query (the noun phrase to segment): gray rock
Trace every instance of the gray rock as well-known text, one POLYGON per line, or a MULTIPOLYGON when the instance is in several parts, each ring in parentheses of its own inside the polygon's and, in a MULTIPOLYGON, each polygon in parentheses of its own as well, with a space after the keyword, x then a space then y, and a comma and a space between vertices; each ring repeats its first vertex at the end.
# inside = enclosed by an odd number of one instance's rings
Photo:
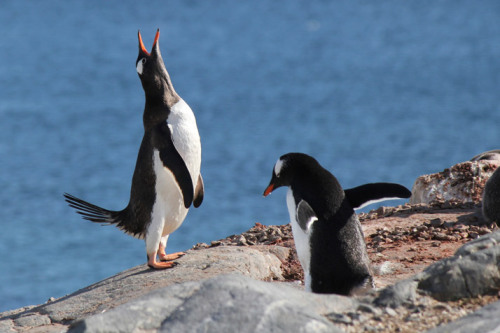
POLYGON ((323 316, 325 315, 344 312, 357 307, 357 300, 343 296, 311 294, 285 285, 258 281, 239 275, 231 274, 196 282, 189 282, 157 290, 145 296, 104 313, 92 316, 76 323, 69 332, 141 332, 146 331, 179 332, 342 332, 323 316))
POLYGON ((494 233, 485 235, 478 239, 460 248, 453 257, 442 260, 430 266, 419 275, 418 289, 441 301, 450 301, 497 292, 500 287, 500 247, 497 240, 500 239, 500 230, 494 233))
POLYGON ((48 316, 33 314, 35 313, 30 313, 23 315, 15 319, 14 322, 16 326, 27 327, 35 327, 52 324, 51 323, 51 321, 48 316))
POLYGON ((135 267, 49 303, 36 307, 11 317, 15 319, 28 314, 43 315, 48 316, 53 323, 68 323, 86 317, 92 314, 103 312, 141 296, 153 290, 181 282, 202 280, 213 276, 235 272, 260 280, 283 280, 281 267, 282 261, 289 255, 289 249, 277 246, 266 247, 219 247, 207 249, 201 251, 191 250, 184 256, 177 260, 180 264, 173 269, 163 270, 153 270, 145 265, 135 267))
POLYGON ((3 319, 5 320, 0 320, 0 332, 4 332, 7 333, 12 332, 16 332, 14 329, 14 324, 12 320, 8 319, 3 319))
POLYGON ((413 302, 416 298, 417 294, 418 279, 419 275, 416 275, 415 277, 398 282, 381 290, 378 295, 373 301, 376 305, 384 308, 387 307, 395 308, 405 304, 413 302))
POLYGON ((426 332, 430 333, 468 333, 472 332, 491 333, 498 333, 500 329, 500 301, 488 305, 473 313, 448 324, 436 327, 426 332))

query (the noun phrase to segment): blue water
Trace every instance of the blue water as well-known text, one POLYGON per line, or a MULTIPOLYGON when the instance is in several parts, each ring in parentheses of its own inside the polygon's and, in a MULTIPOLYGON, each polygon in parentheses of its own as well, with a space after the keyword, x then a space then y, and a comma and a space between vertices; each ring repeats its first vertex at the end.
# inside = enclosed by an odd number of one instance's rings
POLYGON ((82 220, 63 202, 63 191, 110 209, 120 210, 127 204, 131 178, 142 134, 143 91, 134 67, 138 51, 137 32, 139 28, 149 49, 157 27, 161 29, 160 47, 177 92, 190 104, 196 115, 203 146, 202 170, 206 188, 205 202, 199 209, 192 209, 182 227, 169 238, 168 251, 179 251, 249 229, 254 223, 281 224, 288 222, 284 189, 264 199, 262 193, 269 180, 272 167, 279 156, 292 150, 311 154, 332 171, 346 188, 374 181, 392 181, 411 187, 417 175, 439 171, 485 150, 500 148, 500 3, 496 1, 286 1, 157 1, 141 2, 105 1, 0 1, 0 287, 0 311, 44 302, 50 297, 59 297, 145 261, 144 243, 125 235, 115 227, 102 227, 82 220))

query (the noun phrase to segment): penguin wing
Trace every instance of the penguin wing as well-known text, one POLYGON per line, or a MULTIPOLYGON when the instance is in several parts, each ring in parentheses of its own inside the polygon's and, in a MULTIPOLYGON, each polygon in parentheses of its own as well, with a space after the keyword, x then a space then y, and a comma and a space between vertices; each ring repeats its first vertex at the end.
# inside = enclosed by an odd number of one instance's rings
POLYGON ((166 122, 162 122, 159 126, 153 129, 152 142, 153 146, 158 149, 160 158, 164 166, 172 172, 177 183, 182 193, 185 207, 188 209, 193 201, 194 193, 193 182, 189 171, 182 157, 177 150, 172 139, 170 130, 166 122))
POLYGON ((312 208, 305 200, 301 200, 297 206, 296 213, 296 219, 301 229, 306 233, 308 233, 312 224, 313 223, 318 220, 316 214, 312 208))
POLYGON ((344 192, 347 199, 353 208, 358 209, 370 204, 381 201, 395 199, 408 198, 411 196, 411 192, 405 187, 401 185, 393 183, 370 183, 350 189, 346 189, 344 192))
POLYGON ((192 180, 188 169, 184 161, 181 156, 176 149, 172 141, 170 141, 170 144, 165 146, 159 151, 160 157, 162 161, 164 166, 170 170, 173 174, 175 179, 179 186, 183 195, 184 203, 185 207, 188 209, 193 201, 194 190, 192 180))
POLYGON ((195 208, 198 208, 201 204, 203 200, 204 196, 204 184, 203 179, 200 172, 197 184, 195 189, 194 198, 193 204, 195 208))

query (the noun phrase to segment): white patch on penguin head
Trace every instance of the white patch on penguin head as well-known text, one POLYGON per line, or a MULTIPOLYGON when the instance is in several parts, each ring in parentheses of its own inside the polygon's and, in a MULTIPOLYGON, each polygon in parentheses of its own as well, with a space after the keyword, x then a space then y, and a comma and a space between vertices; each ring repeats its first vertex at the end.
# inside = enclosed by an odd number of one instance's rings
POLYGON ((274 172, 277 177, 279 177, 280 174, 285 162, 280 158, 276 163, 274 168, 274 172))
POLYGON ((143 58, 137 62, 137 64, 136 69, 139 75, 142 75, 143 71, 143 67, 147 60, 146 58, 143 58))

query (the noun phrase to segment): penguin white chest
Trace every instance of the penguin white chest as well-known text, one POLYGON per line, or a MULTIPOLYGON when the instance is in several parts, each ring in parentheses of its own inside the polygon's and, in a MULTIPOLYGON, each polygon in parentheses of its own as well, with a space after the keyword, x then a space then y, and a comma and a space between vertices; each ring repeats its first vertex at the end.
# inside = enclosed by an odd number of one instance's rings
POLYGON ((153 208, 152 217, 152 227, 162 236, 169 234, 176 230, 182 223, 187 214, 188 210, 184 205, 183 196, 181 190, 178 185, 172 172, 166 168, 161 160, 158 150, 154 150, 153 161, 154 170, 156 177, 156 182, 155 186, 156 198, 153 208))
POLYGON ((172 139, 175 147, 183 159, 190 173, 193 182, 193 186, 196 187, 201 165, 201 143, 195 117, 190 107, 182 98, 179 102, 172 106, 170 114, 168 118, 168 125, 172 134, 172 139))
POLYGON ((289 187, 287 194, 286 200, 289 213, 293 236, 298 257, 302 267, 304 271, 305 283, 305 287, 306 291, 311 291, 311 283, 310 266, 311 254, 310 237, 312 225, 306 230, 301 229, 299 222, 297 220, 297 205, 296 205, 292 190, 289 187))

